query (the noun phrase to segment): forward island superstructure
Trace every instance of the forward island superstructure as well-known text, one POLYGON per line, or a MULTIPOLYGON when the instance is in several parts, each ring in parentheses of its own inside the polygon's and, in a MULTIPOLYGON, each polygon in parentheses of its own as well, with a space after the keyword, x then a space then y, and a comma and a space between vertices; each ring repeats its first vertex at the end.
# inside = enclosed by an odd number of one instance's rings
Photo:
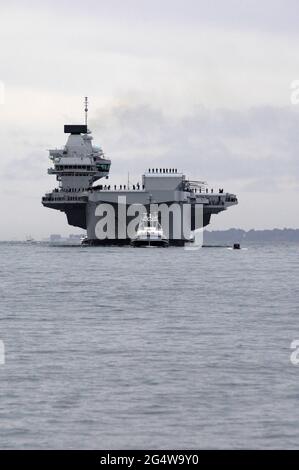
POLYGON ((42 204, 47 207, 65 212, 69 224, 87 230, 87 239, 90 244, 129 244, 137 229, 140 219, 145 211, 150 214, 152 205, 158 214, 164 233, 166 230, 170 245, 181 245, 190 240, 190 232, 186 235, 184 230, 181 230, 183 217, 178 214, 189 207, 190 231, 209 225, 211 214, 217 214, 238 203, 237 198, 234 194, 226 193, 221 189, 216 192, 210 190, 204 182, 191 180, 175 168, 149 168, 142 176, 141 181, 134 184, 110 185, 108 180, 110 172, 111 160, 106 157, 100 147, 92 145, 92 137, 87 125, 87 98, 85 104, 86 120, 84 125, 64 125, 64 132, 69 135, 65 146, 61 149, 49 150, 52 166, 47 173, 56 176, 58 187, 47 193, 42 199, 42 204), (163 211, 162 206, 170 209, 169 214, 168 227, 163 226, 160 215, 163 211), (196 216, 197 208, 201 208, 202 220, 198 220, 196 216), (93 184, 104 177, 106 184, 93 184))

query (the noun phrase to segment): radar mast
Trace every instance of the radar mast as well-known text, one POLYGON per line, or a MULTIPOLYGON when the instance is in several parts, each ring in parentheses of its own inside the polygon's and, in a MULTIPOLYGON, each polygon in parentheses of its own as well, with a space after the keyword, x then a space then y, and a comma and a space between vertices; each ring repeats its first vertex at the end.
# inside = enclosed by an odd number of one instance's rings
POLYGON ((84 103, 85 107, 84 112, 85 110, 85 124, 87 127, 88 123, 88 97, 85 97, 84 103))

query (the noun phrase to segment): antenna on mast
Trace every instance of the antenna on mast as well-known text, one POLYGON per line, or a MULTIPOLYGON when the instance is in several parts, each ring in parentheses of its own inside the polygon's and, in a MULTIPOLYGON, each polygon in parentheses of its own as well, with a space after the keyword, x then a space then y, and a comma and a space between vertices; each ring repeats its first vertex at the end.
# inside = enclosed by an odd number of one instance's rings
POLYGON ((87 127, 88 117, 88 97, 85 97, 84 103, 85 105, 85 110, 84 108, 85 114, 85 124, 87 127))

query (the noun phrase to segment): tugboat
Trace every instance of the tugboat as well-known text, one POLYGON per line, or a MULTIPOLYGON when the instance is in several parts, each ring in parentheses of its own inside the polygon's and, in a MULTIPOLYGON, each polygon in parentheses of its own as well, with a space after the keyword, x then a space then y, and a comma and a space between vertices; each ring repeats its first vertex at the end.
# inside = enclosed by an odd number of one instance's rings
POLYGON ((144 213, 139 224, 136 236, 131 241, 131 245, 135 247, 169 247, 169 240, 165 236, 163 232, 162 228, 158 220, 158 214, 156 213, 147 215, 148 214, 144 213))

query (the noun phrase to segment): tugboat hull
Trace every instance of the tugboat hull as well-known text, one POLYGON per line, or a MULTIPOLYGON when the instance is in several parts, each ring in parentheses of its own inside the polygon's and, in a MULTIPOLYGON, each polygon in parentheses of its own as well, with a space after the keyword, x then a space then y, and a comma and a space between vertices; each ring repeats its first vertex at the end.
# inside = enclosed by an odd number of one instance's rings
POLYGON ((140 240, 133 240, 131 241, 131 245, 134 247, 160 247, 165 248, 169 246, 169 244, 168 240, 142 240, 138 239, 140 240))

